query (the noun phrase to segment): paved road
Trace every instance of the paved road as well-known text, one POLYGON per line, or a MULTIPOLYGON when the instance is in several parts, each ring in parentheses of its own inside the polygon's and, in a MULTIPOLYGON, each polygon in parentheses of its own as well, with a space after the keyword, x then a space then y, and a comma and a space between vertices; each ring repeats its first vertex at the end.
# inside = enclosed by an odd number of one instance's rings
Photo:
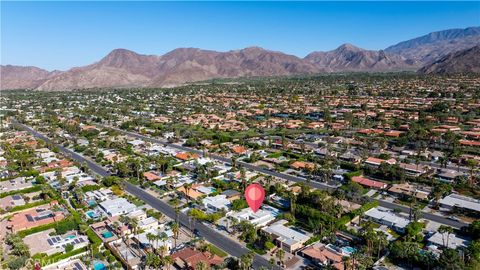
MULTIPOLYGON (((249 250, 241 245, 237 242, 217 232, 213 229, 199 222, 195 222, 194 227, 198 232, 200 236, 204 237, 209 242, 223 250, 232 256, 239 257, 248 252, 249 250)), ((79 162, 86 163, 92 171, 104 177, 111 175, 108 171, 94 162, 85 158, 78 154, 62 146, 53 143, 50 139, 27 126, 23 124, 16 122, 16 125, 29 132, 35 137, 46 142, 57 146, 62 153, 79 162)), ((157 210, 161 212, 172 219, 176 218, 175 210, 169 205, 140 188, 125 181, 125 186, 126 190, 157 210)), ((252 266, 257 269, 263 266, 268 269, 272 269, 268 260, 261 256, 256 255, 252 266)), ((179 222, 188 229, 189 227, 189 217, 185 214, 179 212, 179 222)), ((273 269, 283 269, 275 265, 273 269)))
MULTIPOLYGON (((307 182, 305 178, 295 176, 265 169, 264 168, 247 163, 239 161, 238 165, 242 166, 250 170, 260 172, 264 174, 299 183, 305 183, 313 187, 318 189, 331 191, 336 188, 322 183, 311 181, 307 182)), ((188 147, 183 146, 176 144, 168 143, 168 141, 153 138, 136 133, 123 130, 115 127, 101 125, 97 125, 101 127, 113 129, 138 139, 140 139, 151 142, 163 144, 176 149, 183 151, 193 152, 202 155, 202 151, 188 147)), ((456 221, 437 215, 422 211, 422 217, 426 219, 456 228, 460 228, 469 224, 456 221)), ((375 199, 379 204, 380 206, 392 209, 398 209, 405 213, 409 213, 409 208, 403 205, 375 199)), ((209 157, 225 163, 230 163, 233 161, 229 158, 209 153, 209 157)))
MULTIPOLYGON (((200 222, 195 222, 194 228, 200 233, 200 235, 216 246, 230 254, 236 257, 239 257, 248 252, 249 250, 233 240, 225 236, 200 222)), ((166 203, 156 198, 139 187, 126 182, 126 190, 130 193, 136 196, 157 210, 163 213, 173 219, 177 218, 176 217, 174 209, 166 203)), ((263 257, 256 255, 253 266, 256 270, 262 266, 268 269, 271 267, 268 261, 263 257)), ((180 213, 179 216, 179 222, 184 226, 188 228, 190 223, 187 215, 180 213)), ((274 269, 281 269, 279 266, 274 269)))
POLYGON ((29 132, 35 137, 48 143, 54 145, 62 152, 67 156, 81 163, 86 163, 91 170, 95 173, 103 177, 111 175, 110 174, 110 173, 104 169, 104 168, 88 159, 60 145, 56 144, 47 137, 40 133, 25 125, 18 122, 14 121, 14 124, 29 132))

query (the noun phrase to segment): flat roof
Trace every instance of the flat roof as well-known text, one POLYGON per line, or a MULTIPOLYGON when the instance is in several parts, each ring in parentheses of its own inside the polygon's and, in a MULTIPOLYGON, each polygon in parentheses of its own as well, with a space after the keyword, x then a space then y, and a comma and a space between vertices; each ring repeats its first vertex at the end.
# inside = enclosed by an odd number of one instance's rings
POLYGON ((440 200, 440 204, 447 205, 452 207, 454 206, 475 211, 480 212, 480 200, 479 200, 469 197, 456 194, 452 194, 447 196, 440 200))
POLYGON ((452 233, 447 236, 447 233, 441 234, 443 233, 437 232, 431 236, 428 240, 429 242, 434 244, 438 246, 443 246, 445 240, 445 245, 448 237, 448 247, 454 249, 461 247, 465 247, 468 245, 469 241, 463 238, 461 238, 452 233))
POLYGON ((406 227, 410 222, 407 218, 397 215, 392 211, 389 209, 381 207, 377 207, 369 210, 365 212, 365 215, 374 218, 378 220, 383 220, 393 224, 397 227, 402 228, 406 227))
POLYGON ((307 235, 298 231, 285 226, 284 225, 286 221, 282 220, 279 221, 263 229, 266 232, 270 234, 276 235, 278 240, 287 244, 290 245, 300 242, 302 243, 308 240, 309 238, 307 235))

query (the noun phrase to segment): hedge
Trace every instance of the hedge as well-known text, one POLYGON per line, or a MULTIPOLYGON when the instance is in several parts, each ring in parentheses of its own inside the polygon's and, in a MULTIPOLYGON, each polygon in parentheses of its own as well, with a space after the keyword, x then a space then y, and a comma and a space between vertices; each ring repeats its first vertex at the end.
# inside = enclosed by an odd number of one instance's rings
POLYGON ((357 176, 361 176, 363 173, 363 171, 359 170, 361 171, 357 171, 346 173, 344 175, 347 180, 351 180, 353 178, 351 177, 357 176))
POLYGON ((378 201, 372 201, 366 203, 359 208, 353 211, 342 216, 337 222, 337 227, 339 227, 345 225, 353 219, 354 217, 371 209, 378 206, 378 201))
POLYGON ((32 257, 34 259, 39 260, 40 264, 44 266, 47 265, 52 264, 64 259, 86 252, 88 247, 82 247, 82 248, 70 251, 71 252, 63 253, 56 253, 49 256, 45 256, 45 254, 39 253, 41 254, 37 254, 32 257))
POLYGON ((86 230, 86 234, 88 238, 93 244, 93 245, 98 246, 102 244, 103 243, 102 241, 95 233, 91 228, 89 228, 86 230))
POLYGON ((74 220, 70 219, 72 218, 69 218, 56 222, 39 226, 29 229, 18 232, 18 235, 23 238, 23 237, 39 232, 54 228, 59 228, 60 232, 65 230, 65 232, 72 228, 71 224, 75 224, 74 228, 75 227, 78 227, 74 220))
POLYGON ((19 206, 16 206, 10 209, 9 212, 14 212, 31 208, 42 205, 47 204, 51 202, 51 200, 43 201, 39 201, 23 205, 19 206))
POLYGON ((40 191, 42 187, 41 185, 37 185, 29 188, 18 190, 14 190, 0 194, 0 198, 3 198, 10 195, 22 194, 26 194, 28 193, 40 191))

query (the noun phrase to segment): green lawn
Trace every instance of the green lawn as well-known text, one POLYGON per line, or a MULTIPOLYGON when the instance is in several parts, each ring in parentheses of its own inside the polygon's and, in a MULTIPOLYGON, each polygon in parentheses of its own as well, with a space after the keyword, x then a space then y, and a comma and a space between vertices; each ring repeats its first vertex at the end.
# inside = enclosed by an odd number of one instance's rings
POLYGON ((223 257, 227 257, 228 255, 228 254, 219 248, 212 244, 209 244, 210 249, 212 253, 217 255, 223 258, 223 257))
POLYGON ((249 244, 247 244, 247 248, 248 248, 256 253, 260 255, 262 255, 266 254, 266 251, 262 249, 255 248, 253 245, 249 244))

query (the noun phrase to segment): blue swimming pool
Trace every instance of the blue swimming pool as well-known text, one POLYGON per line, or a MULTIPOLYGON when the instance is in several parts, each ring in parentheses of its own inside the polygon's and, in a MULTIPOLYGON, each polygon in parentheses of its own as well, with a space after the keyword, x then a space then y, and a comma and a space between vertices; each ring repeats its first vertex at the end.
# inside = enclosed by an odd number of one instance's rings
POLYGON ((107 232, 103 232, 102 235, 104 238, 108 238, 113 237, 113 233, 109 231, 105 231, 107 232))
POLYGON ((95 213, 93 211, 89 211, 85 213, 91 218, 94 218, 95 217, 95 213))
POLYGON ((94 270, 105 270, 107 269, 105 265, 101 262, 94 262, 94 270))
POLYGON ((356 250, 355 248, 348 246, 347 247, 343 247, 342 249, 345 253, 350 254, 355 252, 356 250))

